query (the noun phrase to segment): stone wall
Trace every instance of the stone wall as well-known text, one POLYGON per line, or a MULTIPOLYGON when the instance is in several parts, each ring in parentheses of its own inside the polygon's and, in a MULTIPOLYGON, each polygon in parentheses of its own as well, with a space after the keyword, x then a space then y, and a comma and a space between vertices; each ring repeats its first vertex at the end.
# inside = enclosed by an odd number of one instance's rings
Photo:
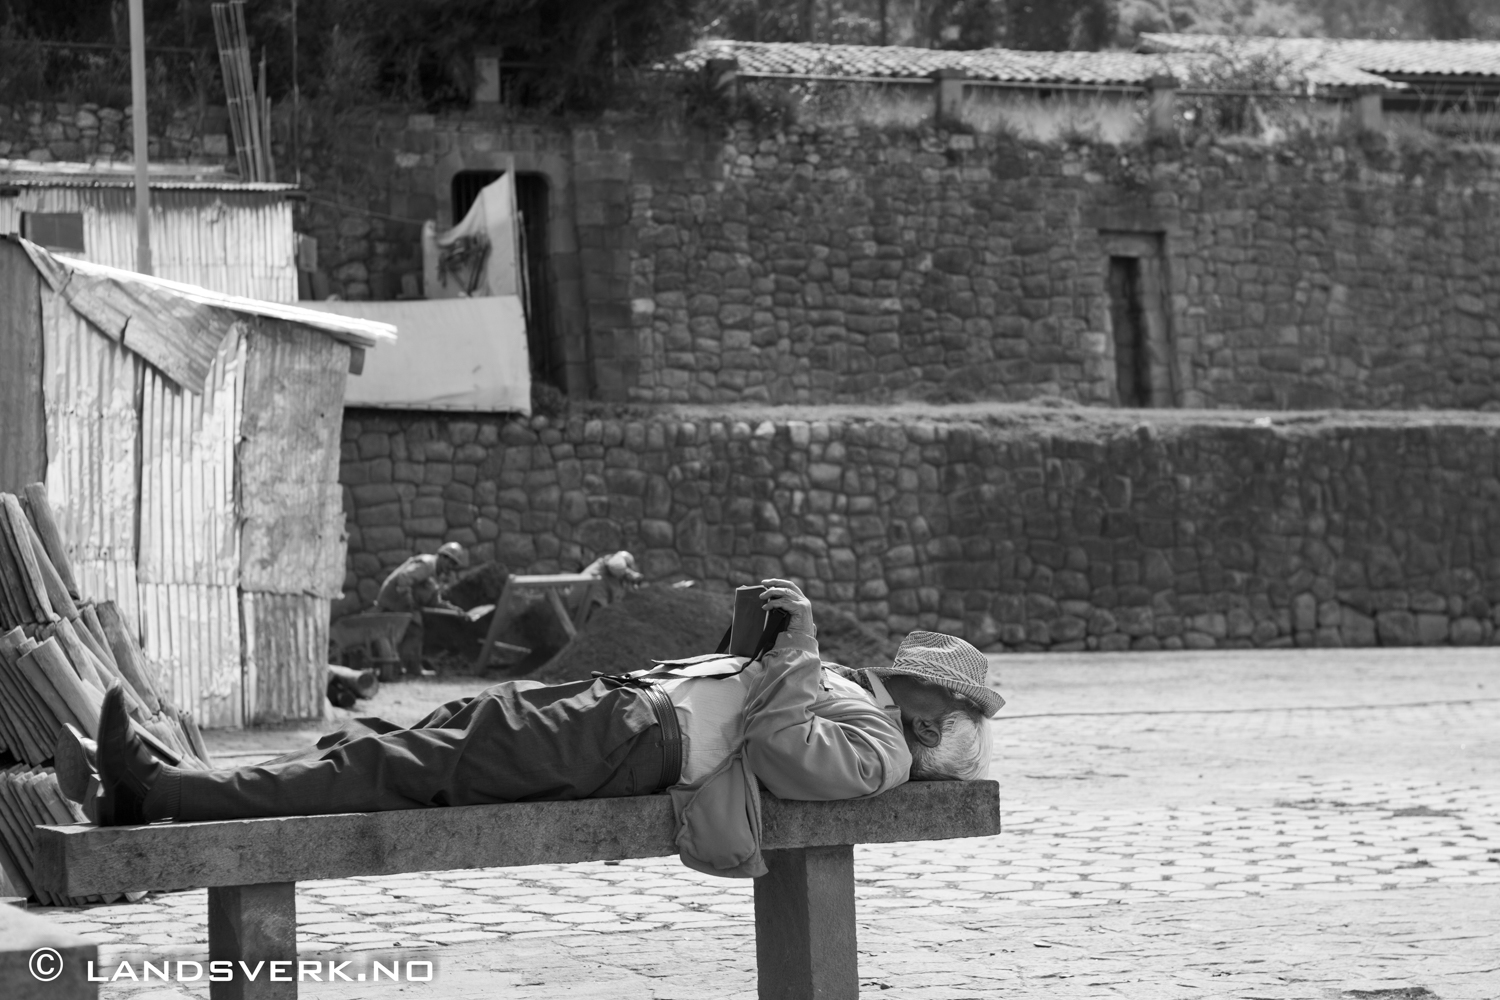
POLYGON ((397 292, 412 280, 417 219, 452 220, 450 181, 462 169, 513 169, 545 173, 552 185, 553 251, 569 391, 577 397, 656 403, 826 403, 911 399, 1020 401, 1047 396, 1106 406, 1119 400, 1107 271, 1113 244, 1122 237, 1157 241, 1161 271, 1167 405, 1277 409, 1499 407, 1500 277, 1481 263, 1500 254, 1495 153, 1473 148, 1417 146, 1383 135, 1281 145, 1226 140, 1189 147, 1038 144, 999 134, 919 128, 737 126, 720 134, 646 122, 523 124, 472 111, 462 115, 365 116, 357 138, 327 146, 370 174, 358 185, 313 171, 316 195, 379 213, 371 217, 316 203, 309 221, 329 251, 328 290, 351 298, 397 292))
POLYGON ((913 397, 1023 400, 1049 394, 1101 405, 1117 400, 1110 302, 1105 287, 1111 237, 1137 235, 1161 241, 1172 404, 1185 407, 1398 408, 1500 405, 1495 370, 1500 353, 1500 277, 1483 263, 1500 253, 1494 214, 1500 178, 1492 152, 1406 151, 1384 136, 1332 145, 1212 144, 1191 148, 1026 145, 1007 137, 930 130, 789 129, 769 135, 745 126, 735 131, 715 169, 697 181, 631 173, 632 292, 640 376, 627 395, 639 400, 821 402, 913 397))
MULTIPOLYGON (((452 179, 465 170, 507 170, 544 175, 550 188, 548 237, 558 361, 549 376, 578 398, 645 403, 795 403, 1063 399, 1107 407, 1120 401, 1107 270, 1121 238, 1154 245, 1161 272, 1161 382, 1166 406, 1279 408, 1500 408, 1500 274, 1483 263, 1500 255, 1496 152, 1376 134, 1275 144, 1223 139, 1187 147, 1023 142, 1008 134, 918 127, 751 125, 695 130, 669 121, 517 122, 498 109, 432 114, 375 108, 305 112, 302 183, 309 196, 298 226, 319 240, 317 295, 378 299, 420 295, 422 222, 453 223, 452 179)), ((125 113, 87 106, 0 107, 0 156, 123 157, 129 140, 125 113)), ((227 155, 222 108, 173 111, 153 156, 191 159, 227 155)))
MULTIPOLYGON (((46 162, 130 162, 133 158, 132 110, 104 107, 93 103, 27 102, 19 104, 0 103, 0 157, 46 162)), ((150 158, 154 161, 220 163, 230 159, 227 110, 222 107, 180 107, 169 109, 153 109, 149 116, 150 158)))
POLYGON ((602 552, 628 547, 653 581, 686 575, 725 588, 775 575, 799 579, 816 601, 833 602, 895 633, 921 627, 955 632, 988 649, 1154 649, 1262 646, 1483 643, 1493 642, 1500 591, 1500 418, 1257 418, 1244 414, 1114 414, 1096 411, 941 412, 903 415, 772 410, 735 416, 698 413, 459 419, 350 410, 346 420, 342 474, 350 526, 348 592, 337 614, 368 606, 385 571, 409 555, 453 539, 520 572, 574 570, 602 552))

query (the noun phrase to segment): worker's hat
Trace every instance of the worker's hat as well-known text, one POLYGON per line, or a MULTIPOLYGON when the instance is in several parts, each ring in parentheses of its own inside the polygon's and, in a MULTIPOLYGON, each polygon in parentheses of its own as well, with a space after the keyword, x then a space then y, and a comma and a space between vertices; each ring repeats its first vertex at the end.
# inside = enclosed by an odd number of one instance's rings
POLYGON ((461 568, 469 568, 470 560, 468 553, 459 543, 450 542, 442 545, 436 553, 440 556, 446 556, 461 568))

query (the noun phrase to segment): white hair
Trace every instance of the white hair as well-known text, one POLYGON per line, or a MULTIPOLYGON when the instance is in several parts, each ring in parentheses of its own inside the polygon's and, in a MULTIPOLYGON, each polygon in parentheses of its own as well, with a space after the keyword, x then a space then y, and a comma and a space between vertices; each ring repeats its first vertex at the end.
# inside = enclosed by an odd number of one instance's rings
POLYGON ((909 776, 914 780, 968 780, 981 779, 987 777, 992 750, 992 737, 988 721, 980 711, 956 708, 945 713, 940 722, 941 739, 937 745, 930 747, 912 741, 911 746, 913 760, 909 776))

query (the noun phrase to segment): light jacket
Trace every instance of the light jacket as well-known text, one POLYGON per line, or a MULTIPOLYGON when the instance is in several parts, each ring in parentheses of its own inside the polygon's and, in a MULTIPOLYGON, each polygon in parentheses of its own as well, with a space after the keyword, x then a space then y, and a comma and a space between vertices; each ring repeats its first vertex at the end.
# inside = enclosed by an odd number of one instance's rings
POLYGON ((774 648, 747 668, 744 658, 719 657, 664 663, 645 674, 674 674, 685 664, 695 664, 697 676, 721 676, 718 682, 747 684, 741 744, 715 770, 693 784, 669 788, 677 819, 676 841, 682 862, 697 871, 729 877, 755 877, 767 871, 761 852, 760 785, 779 798, 820 801, 866 797, 894 788, 907 780, 912 761, 898 722, 858 685, 822 667, 815 638, 791 632, 781 634, 774 648))

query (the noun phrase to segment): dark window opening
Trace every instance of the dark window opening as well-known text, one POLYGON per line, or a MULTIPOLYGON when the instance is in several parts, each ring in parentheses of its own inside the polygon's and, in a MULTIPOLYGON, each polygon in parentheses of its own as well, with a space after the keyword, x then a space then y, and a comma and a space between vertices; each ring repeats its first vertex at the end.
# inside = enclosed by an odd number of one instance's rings
POLYGON ((1114 340, 1117 391, 1119 405, 1126 407, 1147 407, 1152 405, 1150 357, 1141 283, 1141 260, 1136 257, 1112 256, 1109 260, 1108 289, 1114 340))
MULTIPOLYGON (((517 172, 515 176, 516 204, 520 220, 521 250, 521 291, 526 317, 528 346, 532 378, 564 389, 564 363, 556 329, 555 280, 552 268, 549 235, 550 209, 550 186, 544 174, 532 172, 517 172)), ((502 177, 505 171, 487 170, 467 170, 455 175, 450 183, 454 223, 460 222, 472 207, 482 189, 502 177)))
POLYGON ((22 212, 22 235, 30 241, 51 250, 78 253, 86 252, 82 213, 60 213, 22 212))
POLYGON ((453 209, 452 222, 455 226, 462 221, 472 207, 482 189, 504 176, 504 171, 490 170, 465 170, 456 174, 451 181, 450 190, 453 209))
POLYGON ((521 217, 529 351, 533 376, 558 388, 563 388, 563 363, 555 325, 554 282, 548 233, 550 217, 549 208, 550 186, 545 176, 539 173, 518 173, 516 177, 517 206, 521 217))

